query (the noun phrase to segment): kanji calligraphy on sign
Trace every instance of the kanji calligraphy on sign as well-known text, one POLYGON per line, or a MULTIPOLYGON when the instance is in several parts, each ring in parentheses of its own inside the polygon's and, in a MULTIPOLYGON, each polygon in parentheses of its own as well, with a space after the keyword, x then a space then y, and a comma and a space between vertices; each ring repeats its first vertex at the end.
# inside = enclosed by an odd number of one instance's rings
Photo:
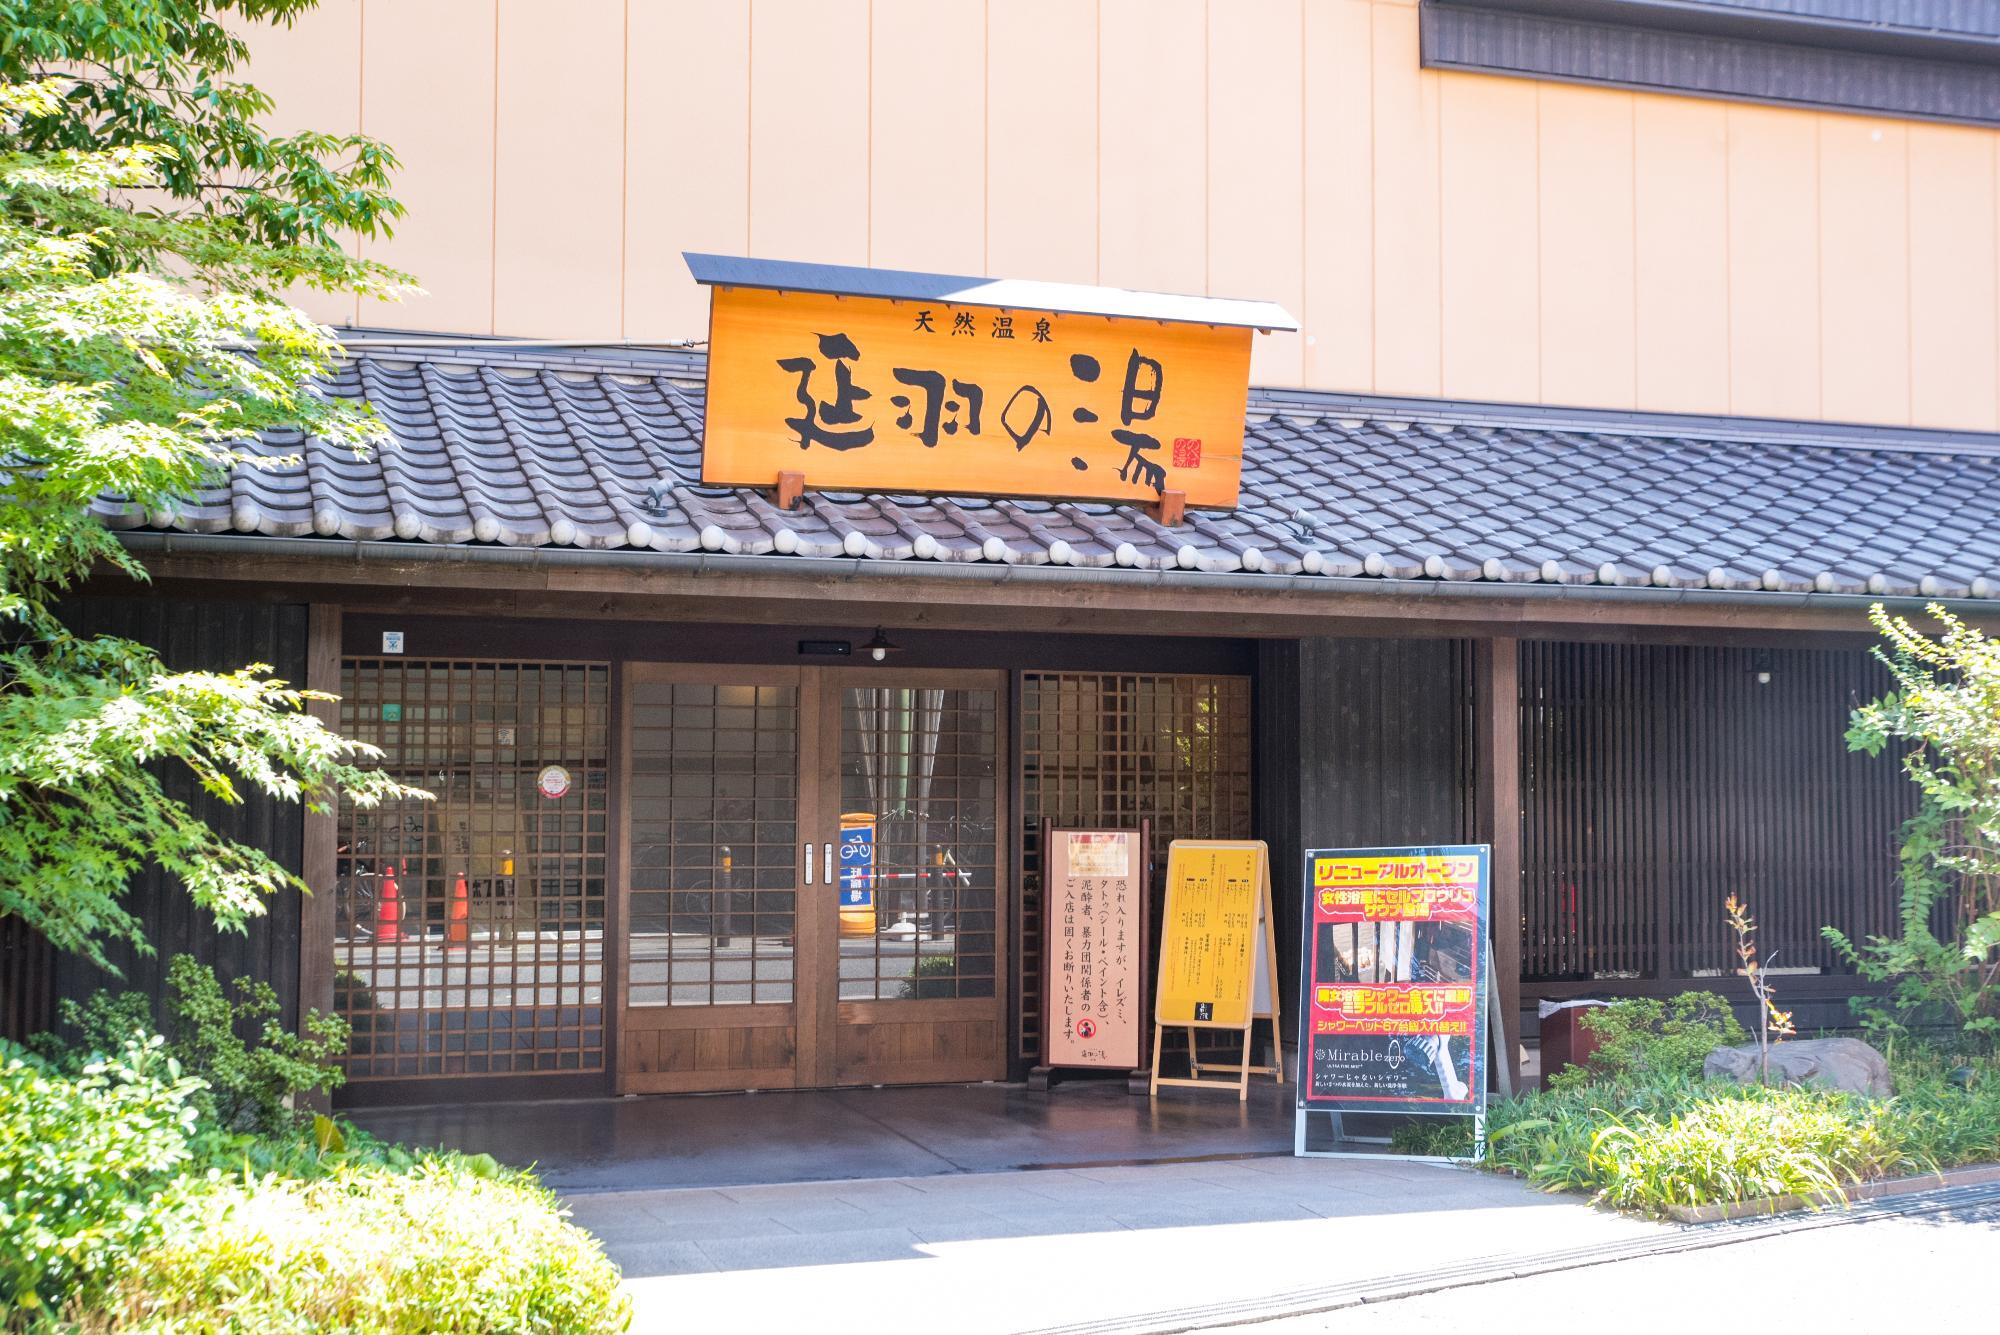
POLYGON ((1242 326, 979 305, 956 301, 717 285, 712 296, 702 481, 714 485, 773 486, 784 472, 801 473, 807 488, 1148 502, 1178 490, 1188 506, 1232 508, 1238 500, 1252 329, 1242 326))
POLYGON ((1048 1016, 1044 1036, 1044 1067, 1135 1068, 1140 1065, 1144 1015, 1141 989, 1146 955, 1145 852, 1141 832, 1130 830, 1052 830, 1048 833, 1045 883, 1048 1016))

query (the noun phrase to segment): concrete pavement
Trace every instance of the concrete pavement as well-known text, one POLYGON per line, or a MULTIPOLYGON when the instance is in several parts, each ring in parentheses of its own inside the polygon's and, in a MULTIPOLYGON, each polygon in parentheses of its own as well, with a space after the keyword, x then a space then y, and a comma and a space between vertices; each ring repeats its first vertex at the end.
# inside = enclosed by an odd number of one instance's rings
POLYGON ((1509 1323, 1561 1330, 1566 1314, 1605 1314, 1604 1326, 1635 1335, 1734 1328, 1836 1335, 1871 1335, 1891 1331, 1967 1331, 1991 1329, 1996 1321, 1991 1267, 2000 1253, 2000 1198, 1919 1213, 1853 1218, 1834 1225, 1755 1238, 1741 1243, 1464 1287, 1247 1327, 1258 1335, 1369 1335, 1507 1329, 1509 1323))
POLYGON ((634 1330, 880 1332, 886 1320, 921 1317, 961 1335, 1044 1330, 1232 1300, 1250 1300, 1288 1289, 1540 1248, 1582 1248, 1673 1233, 1674 1227, 1619 1217, 1471 1170, 1425 1164, 1257 1158, 1205 1162, 644 1192, 598 1192, 571 1198, 577 1222, 597 1234, 625 1271, 638 1314, 634 1330))
POLYGON ((384 1139, 422 1146, 443 1145, 537 1170, 547 1184, 562 1193, 905 1177, 1290 1152, 1293 1088, 1254 1082, 1249 1103, 1195 1090, 1164 1090, 1157 1101, 1129 1096, 1120 1081, 1065 1084, 1047 1095, 1001 1084, 445 1105, 353 1111, 354 1121, 384 1139))

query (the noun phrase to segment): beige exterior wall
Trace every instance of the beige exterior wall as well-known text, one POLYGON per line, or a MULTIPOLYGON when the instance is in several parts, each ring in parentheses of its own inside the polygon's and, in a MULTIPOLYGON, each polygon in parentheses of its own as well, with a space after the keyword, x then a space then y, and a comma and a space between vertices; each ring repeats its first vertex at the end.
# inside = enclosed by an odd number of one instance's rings
POLYGON ((277 98, 283 125, 365 130, 396 147, 411 217, 370 254, 416 274, 430 293, 399 306, 319 303, 321 318, 420 329, 605 340, 702 337, 707 303, 678 258, 682 249, 1051 279, 1275 300, 1301 319, 1303 333, 1259 338, 1252 374, 1263 385, 1979 428, 2000 428, 1999 133, 1420 70, 1412 0, 328 0, 295 29, 258 34, 251 76, 277 98))

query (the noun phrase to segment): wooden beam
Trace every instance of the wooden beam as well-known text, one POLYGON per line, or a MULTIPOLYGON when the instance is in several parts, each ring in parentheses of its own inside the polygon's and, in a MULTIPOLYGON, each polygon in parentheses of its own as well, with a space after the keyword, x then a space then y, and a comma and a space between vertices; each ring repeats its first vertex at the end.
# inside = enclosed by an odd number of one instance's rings
MULTIPOLYGON (((446 610, 489 616, 635 617, 652 620, 854 621, 943 627, 1165 633, 1280 638, 1344 635, 1455 638, 1494 634, 1549 639, 1769 644, 1774 636, 1819 634, 1872 643, 1865 608, 1786 605, 1610 602, 1496 593, 1478 597, 1438 593, 1419 585, 1304 594, 1275 579, 1270 590, 1236 585, 1212 589, 1158 586, 1140 571, 1129 584, 1008 579, 1001 569, 992 580, 844 576, 837 567, 824 572, 569 567, 442 561, 400 562, 291 557, 228 558, 208 553, 165 553, 145 558, 158 586, 186 581, 212 597, 322 597, 359 611, 446 610)), ((1981 621, 1999 631, 2000 615, 1981 621)))
MULTIPOLYGON (((331 1013, 334 1006, 337 856, 337 817, 331 808, 321 812, 305 811, 301 874, 311 891, 302 904, 300 937, 299 1008, 301 1019, 309 1008, 331 1013)), ((340 688, 342 607, 317 601, 309 607, 305 687, 336 694, 340 688)), ((330 700, 313 702, 308 711, 326 727, 338 724, 338 703, 330 700)))
POLYGON ((1509 637, 1489 637, 1475 643, 1475 687, 1478 827, 1480 840, 1491 845, 1491 916, 1495 967, 1501 1004, 1500 1030, 1514 1088, 1520 1088, 1520 1039, 1522 876, 1519 698, 1519 641, 1509 637))
POLYGON ((1164 490, 1159 493, 1158 501, 1147 507, 1158 523, 1166 527, 1179 526, 1185 520, 1186 494, 1182 490, 1164 490))
POLYGON ((779 471, 772 501, 777 509, 788 511, 794 509, 804 494, 805 476, 802 471, 779 471))

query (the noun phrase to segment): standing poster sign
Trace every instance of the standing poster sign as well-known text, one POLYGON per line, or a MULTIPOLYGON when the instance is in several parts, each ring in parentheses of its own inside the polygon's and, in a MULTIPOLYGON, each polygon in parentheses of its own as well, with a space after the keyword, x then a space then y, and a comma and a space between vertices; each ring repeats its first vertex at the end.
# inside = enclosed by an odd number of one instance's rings
POLYGON ((1030 1076, 1031 1088, 1045 1089, 1054 1069, 1117 1069, 1132 1072, 1143 1063, 1144 975, 1147 950, 1149 829, 1144 822, 1139 830, 1065 830, 1043 823, 1043 957, 1045 1006, 1041 1063, 1030 1076))
POLYGON ((1165 1085, 1236 1089, 1240 1101, 1247 1101, 1250 1074, 1270 1074, 1281 1084, 1284 1078, 1275 982, 1276 960, 1267 844, 1262 841, 1176 840, 1169 846, 1150 1080, 1152 1092, 1165 1085), (1197 1030, 1241 1030, 1243 1054, 1238 1064, 1203 1062, 1196 1047, 1197 1030), (1162 1037, 1168 1028, 1185 1031, 1191 1068, 1188 1079, 1159 1076, 1162 1037), (1257 1019, 1269 1022, 1273 1052, 1270 1065, 1251 1064, 1252 1034, 1257 1019), (1204 1069, 1235 1076, 1230 1082, 1202 1079, 1204 1069))
POLYGON ((1384 1112, 1472 1116, 1483 1140, 1491 956, 1487 946, 1489 848, 1478 845, 1312 850, 1305 854, 1297 1150, 1304 1154, 1306 1119, 1312 1110, 1334 1114, 1336 1137, 1341 1113, 1384 1112))

